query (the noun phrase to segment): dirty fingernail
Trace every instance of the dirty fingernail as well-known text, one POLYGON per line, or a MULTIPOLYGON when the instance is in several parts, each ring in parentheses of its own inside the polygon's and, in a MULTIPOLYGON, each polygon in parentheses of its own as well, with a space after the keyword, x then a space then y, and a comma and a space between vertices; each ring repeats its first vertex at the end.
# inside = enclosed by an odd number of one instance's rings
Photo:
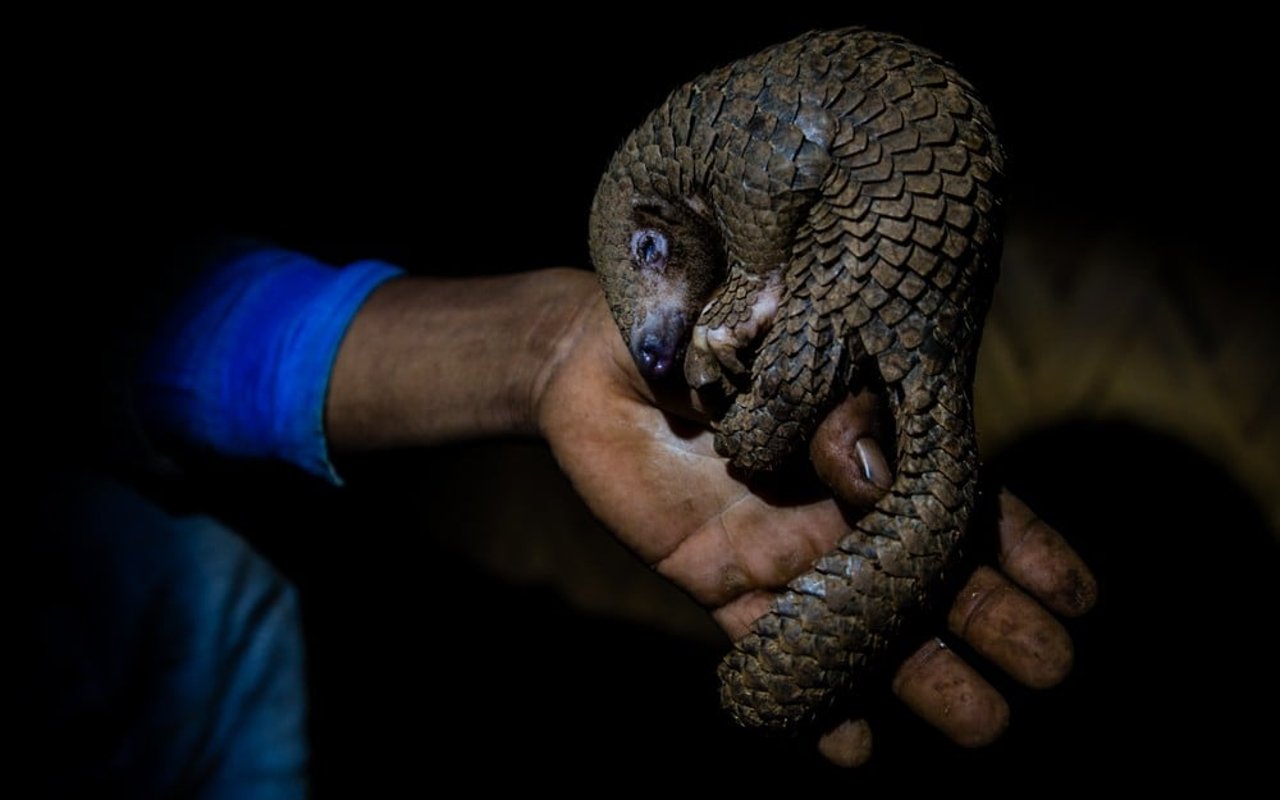
POLYGON ((871 438, 862 438, 855 444, 855 450, 864 475, 870 482, 879 487, 885 489, 889 488, 892 483, 892 476, 887 462, 877 442, 871 438))

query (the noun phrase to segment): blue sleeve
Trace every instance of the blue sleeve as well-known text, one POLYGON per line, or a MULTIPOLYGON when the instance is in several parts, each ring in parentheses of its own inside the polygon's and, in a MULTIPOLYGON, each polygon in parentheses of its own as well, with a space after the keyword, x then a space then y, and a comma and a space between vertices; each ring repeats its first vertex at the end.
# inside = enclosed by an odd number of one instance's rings
POLYGON ((330 374, 340 344, 358 308, 375 288, 403 271, 380 261, 358 261, 338 270, 301 254, 273 247, 260 246, 227 251, 175 306, 149 347, 140 378, 140 407, 148 428, 191 445, 235 457, 279 459, 337 484, 342 483, 330 461, 324 430, 324 409, 330 374))

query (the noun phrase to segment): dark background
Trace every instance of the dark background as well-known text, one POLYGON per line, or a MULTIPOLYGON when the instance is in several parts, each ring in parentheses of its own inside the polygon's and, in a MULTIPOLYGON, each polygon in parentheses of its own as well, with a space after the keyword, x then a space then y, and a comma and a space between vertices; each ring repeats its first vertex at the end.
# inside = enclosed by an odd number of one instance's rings
MULTIPOLYGON (((641 7, 557 21, 554 11, 519 20, 484 11, 468 21, 421 25, 393 19, 162 20, 155 34, 119 18, 100 28, 87 19, 28 67, 32 114, 21 123, 39 146, 19 154, 35 178, 29 197, 42 247, 21 285, 45 316, 14 361, 32 409, 35 460, 85 450, 115 412, 99 332, 143 329, 173 285, 175 256, 209 233, 260 234, 333 261, 380 257, 422 273, 468 275, 587 263, 585 221, 596 178, 625 133, 682 80, 810 28, 859 23, 903 33, 952 59, 988 99, 1010 155, 1011 221, 1047 219, 1081 237, 1116 235, 1195 255, 1196 281, 1227 281, 1270 303, 1275 296, 1274 163, 1273 92, 1250 19, 1160 19, 1127 26, 1091 13, 980 18, 960 13, 819 13, 692 21, 676 10, 641 7)), ((982 752, 957 751, 890 703, 878 710, 874 765, 853 775, 826 768, 805 746, 735 732, 717 711, 713 672, 721 645, 571 605, 555 582, 512 583, 489 561, 468 556, 470 507, 510 505, 515 537, 537 537, 569 515, 591 531, 548 458, 538 445, 455 447, 350 460, 342 493, 263 469, 220 469, 189 490, 262 547, 301 588, 311 653, 316 787, 323 797, 376 786, 430 786, 442 777, 611 790, 647 781, 677 786, 680 776, 731 787, 1004 782, 1013 789, 1029 774, 1054 783, 1111 769, 1152 782, 1201 771, 1231 779, 1255 771, 1274 748, 1275 668, 1267 648, 1275 627, 1280 551, 1262 510, 1215 457, 1139 421, 1078 420, 1029 434, 992 455, 992 469, 1076 543, 1101 578, 1102 600, 1091 617, 1069 625, 1077 640, 1078 668, 1063 688, 1033 694, 990 676, 1010 696, 1015 722, 1002 742, 982 752), (512 482, 552 488, 512 495, 512 482)))

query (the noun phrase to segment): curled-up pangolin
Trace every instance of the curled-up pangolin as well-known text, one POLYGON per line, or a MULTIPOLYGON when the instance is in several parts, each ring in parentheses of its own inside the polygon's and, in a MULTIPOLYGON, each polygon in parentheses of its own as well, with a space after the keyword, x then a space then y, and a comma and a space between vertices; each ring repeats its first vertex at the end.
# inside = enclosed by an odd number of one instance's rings
POLYGON ((772 471, 803 451, 820 420, 854 384, 880 388, 888 405, 896 432, 895 481, 884 497, 833 550, 795 580, 721 664, 722 702, 745 725, 789 730, 811 722, 850 694, 897 644, 903 626, 920 615, 956 554, 977 498, 977 452, 972 411, 972 377, 976 351, 998 264, 1002 157, 989 114, 968 82, 937 56, 894 35, 849 29, 810 33, 705 75, 678 89, 629 136, 614 157, 595 196, 590 227, 592 255, 613 313, 642 373, 653 380, 669 375, 680 361, 691 386, 726 395, 727 409, 716 423, 716 449, 746 474, 772 471))

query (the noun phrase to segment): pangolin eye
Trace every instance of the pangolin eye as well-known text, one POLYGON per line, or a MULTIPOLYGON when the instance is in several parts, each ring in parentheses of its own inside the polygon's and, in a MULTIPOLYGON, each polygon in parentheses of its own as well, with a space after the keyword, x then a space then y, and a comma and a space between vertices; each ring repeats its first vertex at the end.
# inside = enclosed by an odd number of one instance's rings
POLYGON ((631 255, 634 262, 639 266, 651 269, 661 270, 665 267, 668 255, 668 243, 665 235, 657 231, 645 229, 637 231, 631 237, 631 255))

